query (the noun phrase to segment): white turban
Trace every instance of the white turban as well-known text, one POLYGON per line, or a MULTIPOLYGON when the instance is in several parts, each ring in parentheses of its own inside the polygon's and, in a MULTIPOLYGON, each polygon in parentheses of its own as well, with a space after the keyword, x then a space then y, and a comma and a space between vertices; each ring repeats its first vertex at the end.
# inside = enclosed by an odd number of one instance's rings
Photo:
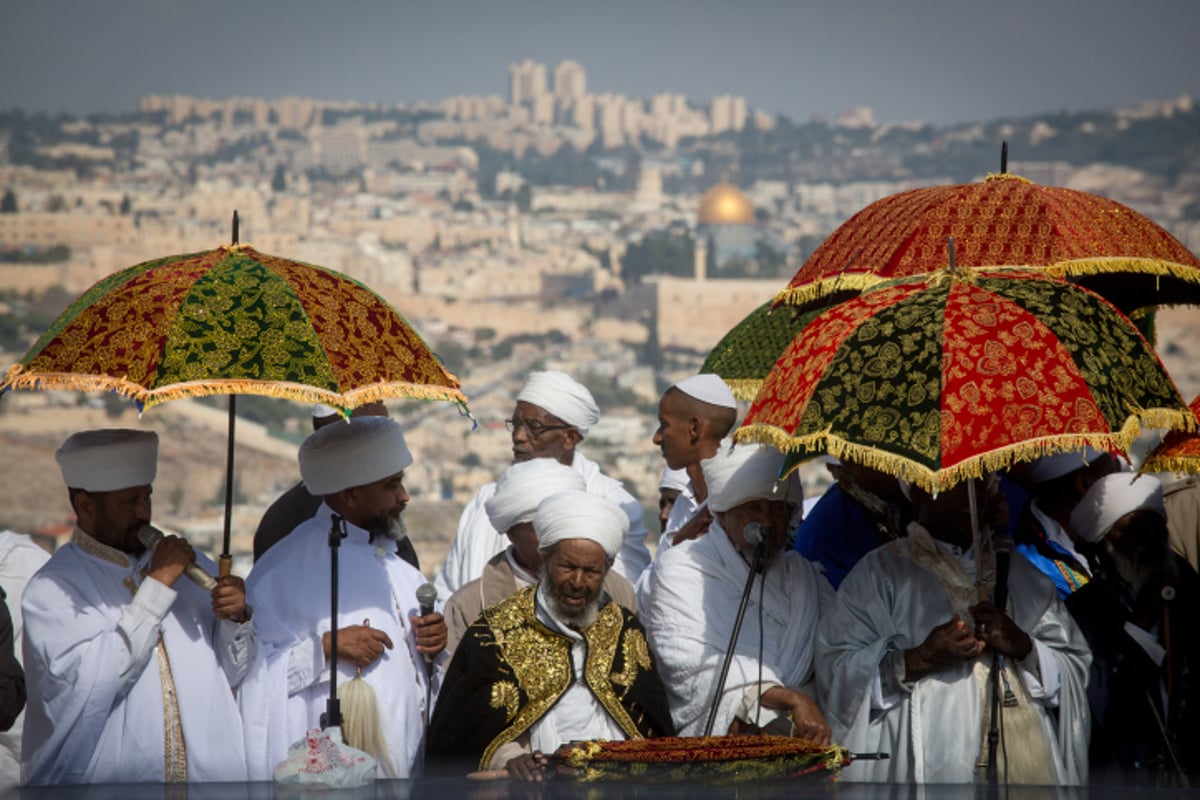
POLYGON ((1036 483, 1045 483, 1064 476, 1077 470, 1082 469, 1104 455, 1104 451, 1085 446, 1081 449, 1042 457, 1033 462, 1029 470, 1030 479, 1036 483))
POLYGON ((723 379, 714 374, 704 373, 687 378, 675 384, 674 388, 693 398, 712 405, 736 410, 737 402, 730 389, 723 379))
POLYGON ((373 416, 353 418, 324 426, 313 433, 302 443, 299 452, 299 468, 304 485, 312 495, 325 496, 350 488, 367 485, 399 473, 413 463, 413 458, 405 442, 401 426, 390 418, 373 416))
POLYGON ((538 458, 513 464, 504 471, 496 482, 495 494, 485 502, 485 510, 493 527, 501 533, 507 533, 514 525, 532 521, 541 501, 552 495, 569 491, 586 491, 586 481, 579 472, 551 458, 538 458))
POLYGON ((550 496, 541 502, 533 519, 533 524, 540 550, 544 550, 565 539, 586 539, 600 545, 610 559, 615 558, 629 529, 629 518, 620 507, 608 499, 579 491, 569 491, 550 496))
POLYGON ((591 393, 587 388, 564 373, 557 371, 533 372, 517 397, 517 402, 525 402, 538 407, 577 429, 582 437, 586 437, 589 431, 600 419, 600 411, 591 393))
POLYGON ((55 454, 66 486, 92 492, 106 492, 153 484, 156 474, 158 436, 155 432, 126 429, 101 429, 76 433, 69 437, 55 454))
POLYGON ((708 491, 708 507, 715 512, 724 512, 752 499, 786 500, 787 496, 786 488, 780 485, 779 477, 784 461, 784 454, 776 449, 754 444, 740 444, 733 447, 730 438, 722 440, 714 457, 700 461, 708 491))
POLYGON ((1073 510, 1070 517, 1071 526, 1083 539, 1093 543, 1101 541, 1121 518, 1135 511, 1144 510, 1156 512, 1165 519, 1167 517, 1162 483, 1153 476, 1121 472, 1107 475, 1097 480, 1084 495, 1073 510))
POLYGON ((690 479, 685 469, 672 469, 668 467, 664 467, 660 481, 659 486, 660 491, 666 489, 681 491, 686 491, 690 486, 690 479))

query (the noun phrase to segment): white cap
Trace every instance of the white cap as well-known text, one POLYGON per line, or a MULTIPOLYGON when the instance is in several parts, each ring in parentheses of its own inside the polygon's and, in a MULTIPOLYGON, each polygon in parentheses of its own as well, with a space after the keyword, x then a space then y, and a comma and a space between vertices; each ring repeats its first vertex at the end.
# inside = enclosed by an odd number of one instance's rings
POLYGON ((723 379, 717 375, 708 373, 703 373, 688 378, 676 383, 673 387, 693 398, 715 406, 733 409, 737 410, 737 402, 730 389, 723 379))
POLYGON ((724 512, 752 499, 785 500, 787 496, 786 488, 780 484, 779 477, 784 461, 784 454, 776 449, 756 444, 733 444, 727 437, 721 443, 714 457, 700 461, 708 491, 708 507, 715 512, 724 512))
POLYGON ((335 408, 325 404, 317 403, 312 406, 311 412, 314 419, 318 419, 335 415, 344 416, 335 408))
POLYGON ((668 467, 664 467, 660 480, 659 487, 660 491, 666 489, 681 491, 686 491, 690 486, 690 479, 685 469, 672 469, 668 467))
POLYGON ((1094 482, 1073 510, 1070 517, 1071 527, 1084 539, 1093 543, 1101 541, 1121 518, 1135 511, 1146 510, 1155 512, 1167 519, 1162 482, 1150 475, 1138 475, 1125 472, 1108 474, 1094 482))
POLYGON ((539 549, 546 549, 563 540, 570 539, 587 539, 600 545, 610 559, 616 556, 629 529, 629 518, 620 507, 608 499, 579 491, 570 491, 549 496, 540 503, 533 519, 533 526, 538 539, 539 549))
POLYGON ((413 458, 405 442, 401 426, 387 417, 369 416, 353 418, 324 426, 308 436, 299 449, 299 468, 304 485, 312 495, 323 496, 333 494, 348 488, 367 485, 399 473, 413 463, 413 458))
POLYGON ((575 428, 584 438, 600 419, 600 411, 590 391, 565 373, 557 371, 532 372, 517 398, 517 402, 525 402, 540 408, 575 428))
POLYGON ((1045 483, 1058 478, 1085 467, 1104 455, 1106 451, 1099 450, 1086 446, 1081 449, 1042 457, 1032 463, 1028 472, 1030 479, 1036 483, 1045 483))
POLYGON ((483 505, 493 527, 503 535, 518 523, 531 522, 541 501, 552 495, 567 491, 586 491, 586 481, 578 471, 550 458, 536 458, 528 461, 515 463, 506 469, 497 480, 494 494, 483 505))
POLYGON ((55 454, 66 486, 92 492, 105 492, 153 484, 156 474, 158 436, 155 432, 129 429, 101 429, 79 432, 69 437, 55 454))

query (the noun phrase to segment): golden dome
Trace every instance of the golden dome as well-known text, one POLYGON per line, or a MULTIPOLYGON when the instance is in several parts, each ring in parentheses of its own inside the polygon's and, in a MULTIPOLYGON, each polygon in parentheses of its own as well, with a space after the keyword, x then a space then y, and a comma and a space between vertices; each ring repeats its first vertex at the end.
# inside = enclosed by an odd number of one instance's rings
POLYGON ((698 219, 699 224, 753 224, 755 220, 754 208, 745 194, 733 185, 723 182, 712 186, 702 197, 699 208, 698 219))

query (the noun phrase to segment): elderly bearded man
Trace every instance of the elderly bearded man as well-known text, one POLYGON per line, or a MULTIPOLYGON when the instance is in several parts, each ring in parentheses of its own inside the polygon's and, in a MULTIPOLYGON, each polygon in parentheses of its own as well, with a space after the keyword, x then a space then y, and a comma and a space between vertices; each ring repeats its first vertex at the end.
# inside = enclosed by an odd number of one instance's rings
MULTIPOLYGON (((288 746, 317 726, 329 696, 330 628, 338 625, 338 681, 343 685, 360 674, 376 694, 383 741, 375 756, 382 776, 404 778, 412 775, 422 743, 429 671, 424 657, 434 660, 434 680, 446 656, 437 657, 445 647, 447 629, 440 613, 418 616, 417 592, 425 577, 397 554, 393 541, 404 534, 401 515, 410 500, 404 485, 404 471, 413 461, 399 425, 388 417, 366 416, 322 427, 308 437, 299 449, 299 469, 306 488, 324 500, 316 515, 269 549, 254 567, 249 578, 249 593, 259 616, 267 663, 254 671, 242 694, 267 705, 250 709, 247 725, 261 728, 250 740, 252 778, 268 778, 274 765, 285 758, 288 746), (336 524, 346 537, 340 543, 339 620, 330 621, 330 530, 336 524)), ((343 704, 344 717, 354 710, 343 704)))
MULTIPOLYGON (((468 626, 477 619, 481 612, 501 601, 521 588, 537 583, 542 560, 532 521, 541 502, 548 497, 567 491, 586 492, 585 482, 578 472, 552 459, 540 458, 514 464, 504 471, 496 483, 495 493, 485 504, 489 519, 497 530, 504 531, 511 543, 503 552, 493 557, 485 567, 481 578, 466 584, 447 600, 444 611, 449 631, 448 651, 453 652, 468 626)), ((624 578, 610 570, 604 580, 604 589, 610 597, 631 611, 636 612, 636 600, 633 588, 624 578)))
POLYGON ((158 436, 151 432, 132 430, 94 430, 73 434, 56 453, 78 522, 71 539, 30 580, 23 595, 24 659, 29 694, 22 757, 23 778, 27 784, 246 781, 247 771, 242 725, 234 695, 256 656, 257 642, 249 616, 242 579, 224 576, 211 594, 181 576, 194 560, 212 574, 216 566, 196 554, 185 540, 169 535, 148 552, 137 535, 151 521, 151 486, 156 474, 158 436))
MULTIPOLYGON (((600 419, 599 409, 587 388, 560 371, 533 372, 518 395, 512 418, 506 421, 511 434, 514 463, 540 458, 552 458, 580 473, 586 483, 588 493, 608 499, 622 509, 628 517, 628 530, 613 566, 615 571, 634 584, 650 561, 641 504, 618 481, 604 474, 597 465, 576 449, 600 419)), ((495 482, 482 486, 461 514, 456 537, 435 580, 440 596, 447 597, 468 582, 480 577, 489 559, 505 550, 508 540, 492 526, 484 506, 495 491, 495 482)))
POLYGON ((747 540, 746 528, 757 524, 763 538, 762 562, 752 590, 724 690, 719 699, 713 733, 744 732, 760 727, 771 733, 790 734, 827 744, 831 731, 806 686, 812 679, 817 619, 832 602, 833 591, 818 569, 794 551, 784 551, 791 506, 803 502, 798 492, 791 498, 777 480, 784 458, 779 451, 752 445, 733 446, 725 439, 713 457, 702 461, 709 506, 715 517, 707 535, 675 546, 657 558, 642 608, 651 646, 658 656, 674 719, 683 735, 702 735, 712 706, 719 672, 730 642, 736 614, 754 560, 755 544, 747 540))
POLYGON ((548 754, 567 742, 584 739, 620 740, 674 734, 663 688, 637 617, 604 595, 601 586, 625 535, 628 520, 622 510, 605 499, 578 491, 556 494, 541 502, 533 521, 543 559, 540 580, 489 609, 467 630, 449 667, 429 731, 428 759, 440 769, 504 769, 523 780, 541 780, 548 754))

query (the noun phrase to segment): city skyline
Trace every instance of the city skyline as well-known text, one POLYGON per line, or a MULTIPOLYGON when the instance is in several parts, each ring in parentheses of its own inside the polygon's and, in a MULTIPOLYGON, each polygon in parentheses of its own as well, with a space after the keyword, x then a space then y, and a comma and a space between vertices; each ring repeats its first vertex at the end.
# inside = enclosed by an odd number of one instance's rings
POLYGON ((741 5, 673 0, 582 5, 526 0, 510 3, 447 2, 434 4, 363 2, 346 6, 301 0, 256 2, 127 0, 79 5, 67 0, 0 1, 0 108, 79 114, 134 111, 143 95, 178 93, 202 98, 303 96, 318 99, 414 104, 462 94, 507 96, 509 65, 530 59, 553 69, 562 61, 576 61, 587 71, 587 91, 643 97, 670 91, 701 103, 722 95, 744 96, 749 107, 801 121, 866 105, 880 121, 924 120, 938 124, 1075 110, 1110 109, 1185 94, 1200 96, 1200 53, 1193 42, 1200 27, 1200 5, 1189 0, 1012 2, 998 6, 974 0, 912 0, 904 3, 760 2, 741 5))

